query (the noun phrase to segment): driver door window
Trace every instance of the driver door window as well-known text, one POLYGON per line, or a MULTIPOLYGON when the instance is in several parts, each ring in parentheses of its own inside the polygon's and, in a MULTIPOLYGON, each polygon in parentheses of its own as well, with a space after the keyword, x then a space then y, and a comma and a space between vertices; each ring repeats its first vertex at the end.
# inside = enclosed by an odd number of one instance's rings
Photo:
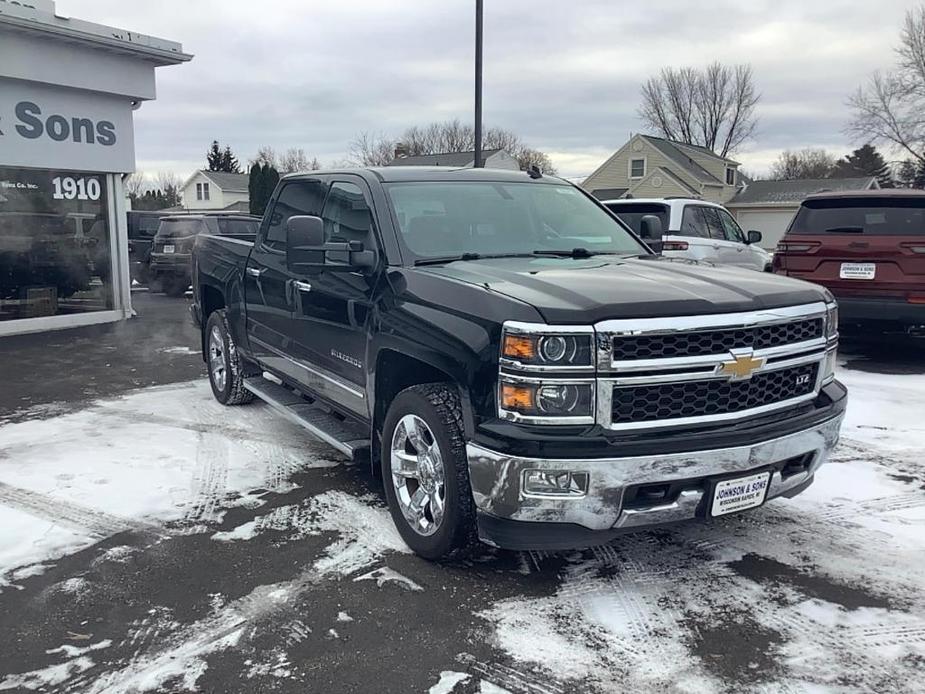
MULTIPOLYGON (((362 190, 356 184, 345 182, 336 182, 332 185, 321 216, 324 222, 325 240, 329 242, 346 242, 357 241, 363 243, 365 249, 375 248, 372 212, 362 190)), ((349 259, 347 251, 328 251, 327 256, 329 261, 347 263, 349 259)))
POLYGON ((733 242, 744 244, 746 239, 744 234, 741 229, 729 213, 722 210, 717 210, 721 221, 723 225, 726 240, 733 242))

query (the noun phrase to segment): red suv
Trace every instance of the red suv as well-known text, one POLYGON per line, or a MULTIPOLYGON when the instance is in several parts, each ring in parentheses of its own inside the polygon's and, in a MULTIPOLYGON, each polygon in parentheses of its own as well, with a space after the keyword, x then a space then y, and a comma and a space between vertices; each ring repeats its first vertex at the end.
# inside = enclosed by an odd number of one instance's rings
POLYGON ((838 300, 841 326, 876 322, 883 327, 899 326, 909 331, 920 332, 925 325, 925 191, 885 190, 813 195, 804 201, 778 246, 773 262, 775 272, 821 284, 830 290, 838 300))

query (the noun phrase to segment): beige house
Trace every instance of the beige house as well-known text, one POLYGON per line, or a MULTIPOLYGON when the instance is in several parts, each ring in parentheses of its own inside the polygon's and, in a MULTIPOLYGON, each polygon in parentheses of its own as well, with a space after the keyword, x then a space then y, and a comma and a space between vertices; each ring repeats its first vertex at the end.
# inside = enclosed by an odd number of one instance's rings
POLYGON ((241 174, 201 170, 194 173, 181 188, 183 209, 199 211, 231 211, 248 213, 249 207, 248 174, 241 174))
POLYGON ((740 185, 738 173, 739 163, 727 158, 721 157, 704 147, 689 145, 648 135, 636 135, 610 157, 582 183, 582 187, 600 199, 614 199, 624 197, 645 198, 692 197, 723 204, 734 197, 740 185))

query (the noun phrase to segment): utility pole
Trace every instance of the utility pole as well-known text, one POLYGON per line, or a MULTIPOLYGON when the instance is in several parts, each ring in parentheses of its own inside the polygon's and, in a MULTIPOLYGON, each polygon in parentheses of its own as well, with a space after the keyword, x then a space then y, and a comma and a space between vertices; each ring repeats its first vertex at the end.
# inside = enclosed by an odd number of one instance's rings
POLYGON ((483 0, 476 0, 475 56, 475 101, 474 146, 474 168, 483 168, 482 151, 482 56, 483 34, 483 0))

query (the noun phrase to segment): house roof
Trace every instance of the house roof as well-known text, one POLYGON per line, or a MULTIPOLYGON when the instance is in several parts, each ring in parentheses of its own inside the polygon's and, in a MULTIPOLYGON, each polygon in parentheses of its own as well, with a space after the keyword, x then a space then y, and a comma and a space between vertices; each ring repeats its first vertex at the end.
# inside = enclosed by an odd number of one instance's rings
POLYGON ((591 194, 599 200, 611 200, 620 198, 628 192, 629 188, 599 188, 591 191, 591 194))
POLYGON ((784 204, 797 204, 812 194, 826 192, 859 191, 877 187, 876 179, 872 177, 855 178, 810 179, 796 180, 757 180, 750 183, 731 200, 727 205, 784 204))
MULTIPOLYGON (((389 162, 388 166, 436 166, 465 167, 474 164, 474 150, 465 152, 457 152, 399 157, 389 162)), ((500 149, 482 150, 482 157, 483 161, 501 151, 500 149)))
POLYGON ((658 167, 657 172, 669 178, 693 196, 699 196, 699 192, 693 188, 679 177, 676 173, 665 167, 658 167))
POLYGON ((688 148, 695 149, 720 161, 737 166, 737 162, 721 157, 706 148, 674 142, 666 139, 642 134, 640 137, 656 148, 671 160, 700 182, 724 185, 721 181, 693 159, 683 149, 688 148))
POLYGON ((198 170, 184 185, 185 189, 196 175, 201 174, 210 179, 217 187, 223 191, 232 192, 248 192, 249 174, 237 173, 220 172, 205 170, 198 170))

